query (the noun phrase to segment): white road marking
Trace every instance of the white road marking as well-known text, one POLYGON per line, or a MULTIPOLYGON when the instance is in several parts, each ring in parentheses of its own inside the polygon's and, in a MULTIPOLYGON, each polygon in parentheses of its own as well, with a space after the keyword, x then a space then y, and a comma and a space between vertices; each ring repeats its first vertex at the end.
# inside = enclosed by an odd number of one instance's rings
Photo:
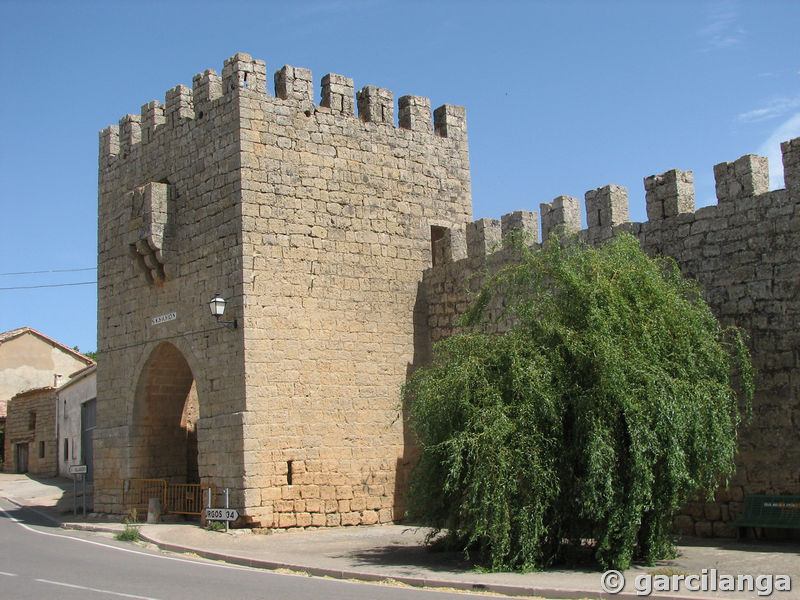
POLYGON ((27 531, 41 535, 71 540, 114 550, 147 557, 168 560, 196 565, 200 565, 239 570, 253 571, 258 572, 259 570, 246 567, 242 567, 234 565, 225 565, 212 562, 204 562, 196 560, 185 559, 177 557, 166 556, 139 551, 71 536, 67 534, 58 534, 36 530, 22 522, 18 519, 9 515, 4 509, 0 508, 0 512, 10 520, 27 531))
POLYGON ((0 575, 12 577, 17 576, 17 574, 13 573, 4 572, 0 571, 0 575))
POLYGON ((42 579, 35 579, 35 581, 58 586, 87 591, 134 599, 139 600, 160 600, 157 598, 149 597, 116 592, 108 590, 89 587, 42 579))
MULTIPOLYGON (((145 557, 185 563, 197 566, 206 566, 223 569, 243 571, 254 573, 271 573, 271 571, 257 568, 227 564, 210 561, 194 560, 171 556, 149 553, 98 542, 68 535, 69 534, 58 534, 37 530, 27 525, 16 518, 9 515, 4 509, 0 508, 0 513, 27 531, 41 535, 71 540, 92 545, 115 550, 145 557)), ((294 577, 307 578, 307 575, 303 575, 291 573, 279 573, 288 577, 294 577)))
MULTIPOLYGON (((10 516, 4 509, 0 508, 0 512, 7 518, 26 530, 41 535, 71 540, 141 556, 178 562, 199 566, 205 566, 229 570, 246 571, 252 573, 269 574, 290 577, 308 579, 308 574, 281 572, 277 573, 270 569, 265 569, 254 567, 247 567, 210 561, 206 562, 143 552, 111 545, 71 536, 66 534, 57 534, 36 530, 23 523, 18 519, 10 516)), ((325 578, 329 583, 344 584, 354 584, 350 580, 334 578, 325 578)), ((358 585, 383 587, 382 584, 370 581, 358 581, 358 585)), ((449 590, 443 590, 435 588, 418 588, 428 592, 449 593, 449 590)), ((24 506, 6 497, 5 499, 23 508, 24 506)), ((145 598, 140 596, 128 596, 132 598, 145 598)), ((484 594, 476 593, 478 597, 484 594)))

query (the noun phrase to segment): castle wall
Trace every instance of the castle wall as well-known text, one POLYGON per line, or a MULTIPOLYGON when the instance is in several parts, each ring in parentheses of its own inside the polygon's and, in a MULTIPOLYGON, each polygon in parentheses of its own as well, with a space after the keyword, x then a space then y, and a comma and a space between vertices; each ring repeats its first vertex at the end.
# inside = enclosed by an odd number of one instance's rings
MULTIPOLYGON (((750 155, 715 167, 718 205, 694 210, 692 172, 672 171, 645 179, 648 222, 628 223, 627 192, 617 185, 588 191, 585 198, 588 227, 581 231, 579 200, 564 196, 541 206, 543 236, 558 226, 579 234, 590 243, 600 243, 623 229, 638 236, 647 254, 675 257, 683 273, 700 281, 706 299, 722 324, 735 324, 748 331, 753 361, 757 374, 752 423, 741 425, 736 472, 727 488, 718 489, 714 503, 690 502, 676 521, 676 527, 686 533, 723 536, 736 534, 726 523, 740 515, 743 495, 759 493, 800 494, 800 338, 796 324, 800 310, 797 291, 800 268, 796 253, 800 234, 800 138, 783 144, 786 190, 768 191, 767 159, 750 155)), ((502 252, 488 256, 510 229, 525 229, 538 240, 538 214, 519 212, 504 216, 502 222, 486 219, 446 232, 437 249, 444 261, 425 273, 422 290, 428 310, 428 322, 433 342, 455 333, 454 321, 467 309, 473 293, 480 289, 482 269, 495 270, 507 264, 508 256, 502 252)))
POLYGON ((323 77, 320 106, 313 106, 310 72, 286 66, 276 73, 276 99, 254 89, 242 90, 242 206, 246 380, 245 447, 246 505, 249 513, 264 526, 354 525, 390 521, 404 513, 403 495, 411 459, 400 411, 400 390, 410 365, 418 359, 418 337, 428 338, 415 327, 414 315, 421 272, 431 264, 431 228, 462 224, 472 219, 464 109, 447 106, 437 110, 432 123, 429 100, 408 95, 399 99, 398 127, 395 123, 392 91, 368 86, 359 91, 354 105, 353 80, 335 74, 323 77))
POLYGON ((143 440, 136 435, 136 398, 142 395, 141 372, 160 342, 174 343, 186 359, 195 378, 199 405, 198 438, 200 480, 233 489, 231 501, 252 525, 287 527, 385 522, 403 514, 402 496, 413 449, 400 410, 400 389, 410 365, 425 359, 428 337, 417 293, 423 270, 432 263, 432 234, 471 220, 468 153, 464 109, 446 104, 432 113, 428 99, 404 95, 395 106, 392 91, 368 86, 354 94, 353 81, 335 73, 323 77, 320 104, 315 106, 310 71, 286 66, 275 74, 274 95, 267 91, 265 63, 240 53, 227 61, 220 78, 211 70, 195 77, 193 89, 178 87, 168 92, 165 107, 153 102, 101 134, 99 255, 98 402, 96 505, 100 510, 119 510, 119 479, 133 473, 143 440), (238 318, 238 329, 216 328, 205 304, 217 290, 229 301, 225 318, 238 318), (173 313, 178 317, 154 325, 152 318, 173 313))
POLYGON ((154 101, 142 106, 141 115, 128 115, 100 133, 98 200, 98 331, 97 426, 94 439, 95 465, 95 510, 121 512, 122 479, 128 477, 153 477, 159 474, 139 472, 134 465, 147 463, 144 457, 154 440, 143 439, 142 430, 152 424, 136 422, 154 375, 162 376, 168 386, 171 374, 143 373, 150 357, 158 355, 159 344, 170 343, 180 351, 195 377, 199 402, 198 443, 201 480, 240 492, 242 484, 242 413, 245 399, 243 330, 219 327, 211 316, 207 303, 217 291, 227 298, 229 314, 242 313, 241 203, 238 103, 233 89, 223 95, 220 80, 211 70, 195 77, 193 88, 178 85, 167 92, 165 104, 154 101))

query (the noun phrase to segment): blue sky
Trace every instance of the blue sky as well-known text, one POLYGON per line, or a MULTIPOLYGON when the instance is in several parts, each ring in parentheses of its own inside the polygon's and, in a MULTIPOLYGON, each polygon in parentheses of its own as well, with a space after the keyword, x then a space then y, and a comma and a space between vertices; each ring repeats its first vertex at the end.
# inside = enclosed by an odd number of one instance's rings
POLYGON ((95 271, 15 275, 9 273, 91 268, 96 265, 97 132, 154 99, 163 101, 166 90, 178 84, 191 85, 193 75, 211 67, 220 73, 224 59, 240 51, 266 61, 269 74, 286 64, 312 69, 318 98, 320 81, 329 71, 354 78, 356 90, 368 84, 430 98, 434 107, 447 103, 466 106, 470 147, 474 217, 494 217, 519 209, 535 210, 561 193, 582 198, 587 190, 613 183, 628 187, 631 220, 645 220, 643 177, 675 168, 695 171, 696 206, 715 203, 712 165, 750 153, 769 155, 774 188, 781 188, 779 142, 800 135, 800 1, 707 1, 703 2, 596 1, 524 2, 387 1, 185 2, 49 2, 0 0, 2 76, 0 99, 0 168, 3 216, 0 288, 25 287, 30 289, 0 289, 0 332, 28 325, 68 345, 96 349, 96 291, 93 285, 29 288, 35 286, 95 281, 95 271))

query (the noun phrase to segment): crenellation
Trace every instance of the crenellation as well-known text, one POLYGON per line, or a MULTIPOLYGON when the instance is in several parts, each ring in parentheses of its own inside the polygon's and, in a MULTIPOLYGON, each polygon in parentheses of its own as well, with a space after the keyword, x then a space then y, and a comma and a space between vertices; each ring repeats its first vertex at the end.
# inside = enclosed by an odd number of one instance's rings
POLYGON ((682 171, 674 169, 664 173, 643 178, 646 195, 646 206, 648 220, 653 221, 675 216, 679 214, 694 212, 694 180, 692 171, 682 171))
POLYGON ((716 193, 719 204, 752 197, 767 192, 769 188, 769 179, 768 158, 750 154, 741 157, 733 162, 723 162, 714 166, 714 174, 716 182, 716 193))
POLYGON ((212 103, 223 95, 223 85, 221 77, 213 69, 208 69, 201 73, 195 75, 193 79, 193 101, 196 118, 203 118, 204 114, 212 103))
POLYGON ((434 132, 440 136, 459 141, 466 139, 466 110, 464 107, 446 104, 441 106, 434 110, 434 132))
POLYGON ((451 263, 463 259, 467 257, 467 248, 466 233, 464 227, 451 227, 445 229, 441 238, 434 242, 434 257, 433 264, 437 265, 451 263))
POLYGON ((266 63, 262 60, 255 60, 247 53, 238 53, 232 57, 225 60, 222 75, 222 83, 224 94, 237 89, 252 91, 263 96, 267 96, 266 77, 266 63))
POLYGON ((627 191, 625 187, 612 184, 586 192, 585 197, 587 224, 589 230, 606 227, 613 227, 628 222, 628 200, 627 191))
POLYGON ((399 115, 398 119, 399 127, 424 133, 432 133, 432 116, 430 99, 425 97, 409 95, 398 98, 398 109, 399 115))
POLYGON ((101 160, 109 157, 119 155, 119 127, 116 125, 111 125, 102 130, 99 135, 99 156, 101 160))
POLYGON ((195 113, 193 103, 193 94, 192 89, 181 84, 170 89, 166 92, 164 113, 166 122, 169 127, 174 128, 178 127, 185 119, 194 119, 195 113))
POLYGON ((366 122, 394 124, 394 113, 393 94, 390 90, 373 86, 366 86, 356 93, 358 112, 358 116, 366 122))
POLYGON ((789 193, 795 197, 800 197, 800 137, 781 143, 785 188, 789 193))
POLYGON ((484 258, 493 251, 498 248, 501 242, 502 236, 501 222, 495 219, 483 218, 467 224, 466 229, 466 236, 467 256, 470 258, 484 258))
POLYGON ((293 100, 299 103, 304 104, 313 103, 313 83, 311 70, 303 68, 293 67, 285 64, 280 70, 276 71, 274 76, 275 88, 275 97, 285 100, 293 100))
POLYGON ((337 74, 329 73, 322 78, 322 91, 321 106, 330 108, 332 112, 350 116, 354 115, 354 84, 353 79, 337 74))
POLYGON ((574 234, 581 230, 580 201, 576 198, 563 195, 556 197, 551 203, 541 203, 540 208, 542 235, 542 242, 546 241, 552 232, 562 228, 565 233, 574 234))
POLYGON ((131 150, 133 146, 141 141, 141 115, 127 114, 119 122, 119 135, 120 151, 123 156, 127 155, 131 150))
POLYGON ((527 237, 528 242, 538 243, 539 227, 538 212, 519 210, 501 216, 501 235, 503 240, 507 239, 514 233, 521 233, 527 237))
POLYGON ((165 106, 154 100, 146 104, 141 107, 141 116, 142 140, 147 143, 153 140, 157 129, 166 122, 166 118, 164 108, 165 106))
MULTIPOLYGON (((265 89, 261 92, 266 67, 263 61, 251 59, 250 55, 240 53, 225 61, 222 76, 211 68, 193 76, 191 88, 180 84, 166 91, 164 104, 153 100, 141 107, 141 134, 137 137, 135 125, 127 124, 122 134, 128 134, 124 143, 127 153, 139 142, 151 143, 161 125, 166 124, 173 129, 184 121, 204 118, 225 94, 233 89, 256 91, 265 100, 269 97, 265 89)), ((359 120, 394 125, 394 109, 393 94, 390 90, 367 85, 355 95, 353 80, 337 74, 328 74, 322 78, 321 106, 331 109, 328 113, 356 116, 356 106, 359 120)), ((405 95, 398 100, 398 128, 428 134, 433 134, 459 142, 466 141, 466 113, 463 107, 445 104, 431 114, 430 99, 421 96, 405 95)), ((275 100, 295 102, 294 109, 302 111, 309 117, 318 112, 313 102, 314 89, 311 70, 285 65, 274 73, 275 100)), ((291 123, 291 105, 273 104, 261 105, 269 112, 274 112, 282 125, 291 123)), ((273 138, 268 132, 248 132, 250 141, 273 138)), ((249 104, 247 115, 256 116, 252 111, 255 105, 249 104)), ((322 112, 316 117, 322 123, 327 123, 322 112)), ((327 127, 336 127, 331 121, 323 131, 333 131, 327 127)), ((341 147, 340 153, 349 151, 341 147)))

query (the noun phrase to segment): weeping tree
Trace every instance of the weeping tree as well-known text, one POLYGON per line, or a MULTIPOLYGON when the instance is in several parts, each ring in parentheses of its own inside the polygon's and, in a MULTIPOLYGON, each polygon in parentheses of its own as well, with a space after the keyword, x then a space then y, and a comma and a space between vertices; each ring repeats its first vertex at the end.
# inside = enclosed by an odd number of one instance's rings
POLYGON ((473 306, 459 323, 463 332, 436 344, 432 365, 413 372, 404 389, 405 404, 422 452, 411 482, 409 517, 447 535, 445 539, 493 570, 543 568, 580 548, 591 548, 601 568, 626 568, 634 557, 649 562, 671 554, 670 526, 676 510, 699 492, 709 494, 733 472, 739 416, 749 410, 753 389, 753 370, 741 330, 721 327, 700 295, 696 282, 683 278, 673 260, 647 258, 634 237, 622 234, 598 250, 555 238, 535 252, 522 243, 514 244, 515 260, 487 280, 473 306))

